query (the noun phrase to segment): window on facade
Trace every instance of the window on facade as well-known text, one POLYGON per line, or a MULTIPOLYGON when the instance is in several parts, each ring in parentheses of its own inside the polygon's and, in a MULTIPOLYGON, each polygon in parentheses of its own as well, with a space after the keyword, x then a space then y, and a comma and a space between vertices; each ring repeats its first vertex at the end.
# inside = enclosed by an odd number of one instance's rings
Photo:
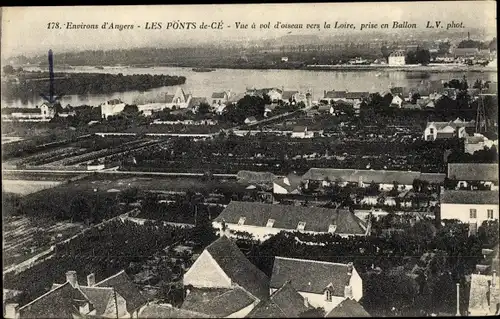
POLYGON ((327 289, 326 291, 325 289, 325 299, 326 301, 330 301, 331 303, 332 299, 332 293, 331 291, 327 289))
POLYGON ((267 227, 273 227, 275 220, 273 219, 268 219, 266 226, 267 227))
POLYGON ((333 224, 329 225, 329 227, 328 232, 330 233, 334 233, 336 231, 337 225, 334 225, 333 224))
POLYGON ((475 209, 470 209, 470 218, 474 219, 477 218, 477 210, 475 209))
POLYGON ((246 217, 240 217, 239 221, 238 222, 239 227, 240 226, 243 225, 246 219, 246 217))
POLYGON ((434 129, 432 128, 430 128, 430 134, 434 134, 434 129))
POLYGON ((305 228, 306 222, 299 222, 297 228, 297 230, 303 231, 305 228))
POLYGON ((493 215, 493 209, 488 209, 487 212, 487 217, 488 219, 492 219, 494 218, 493 215))

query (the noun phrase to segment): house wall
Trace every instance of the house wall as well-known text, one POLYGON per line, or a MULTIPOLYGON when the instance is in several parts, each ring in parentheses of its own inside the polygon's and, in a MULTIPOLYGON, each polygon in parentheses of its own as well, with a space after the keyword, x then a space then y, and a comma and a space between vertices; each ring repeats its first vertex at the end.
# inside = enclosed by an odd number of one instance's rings
POLYGON ((118 310, 118 317, 121 318, 130 318, 130 314, 128 312, 126 308, 126 301, 120 294, 116 293, 116 303, 114 296, 110 298, 107 306, 105 311, 103 315, 103 317, 110 318, 115 318, 117 317, 116 313, 118 310))
POLYGON ((487 215, 487 210, 489 209, 493 210, 493 219, 499 219, 499 206, 492 204, 457 204, 441 203, 441 219, 458 219, 465 223, 478 223, 479 226, 483 221, 488 220, 487 215), (470 209, 476 209, 477 213, 477 219, 470 219, 470 209))
POLYGON ((391 65, 405 65, 405 57, 403 56, 389 56, 388 60, 388 64, 391 65))
POLYGON ((223 288, 231 288, 232 286, 231 280, 224 272, 212 257, 209 252, 205 250, 198 258, 184 276, 183 281, 184 286, 189 285, 196 287, 223 288))
POLYGON ((101 105, 101 112, 102 118, 106 119, 107 117, 115 115, 123 111, 126 104, 124 103, 119 103, 121 104, 111 105, 105 104, 101 105))
POLYGON ((363 285, 362 280, 359 274, 355 268, 353 268, 352 274, 349 283, 352 288, 352 291, 353 297, 356 301, 360 301, 360 300, 363 296, 363 285))
POLYGON ((273 193, 278 194, 288 194, 288 191, 286 189, 279 185, 275 183, 273 183, 273 193))
MULTIPOLYGON (((226 222, 226 226, 227 230, 230 230, 242 232, 247 232, 253 235, 256 240, 262 241, 266 240, 270 237, 277 234, 282 231, 293 232, 298 231, 295 229, 285 229, 272 227, 268 227, 248 225, 239 225, 226 222)), ((325 234, 329 232, 303 231, 301 231, 302 233, 315 234, 325 234)), ((214 228, 220 230, 221 228, 221 222, 213 222, 212 224, 214 228)), ((352 234, 336 234, 342 237, 354 236, 352 234)), ((365 236, 364 235, 357 235, 359 236, 365 236)))
POLYGON ((427 127, 424 132, 424 140, 428 141, 432 141, 436 139, 437 133, 437 128, 433 125, 431 125, 427 127), (431 130, 432 128, 433 132, 431 134, 431 130))

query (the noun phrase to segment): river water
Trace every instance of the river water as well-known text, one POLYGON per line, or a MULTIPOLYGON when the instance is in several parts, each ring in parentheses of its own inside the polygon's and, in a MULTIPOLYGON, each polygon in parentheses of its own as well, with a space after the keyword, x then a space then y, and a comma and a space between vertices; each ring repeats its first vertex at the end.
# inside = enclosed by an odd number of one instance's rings
MULTIPOLYGON (((248 88, 260 88, 275 87, 287 90, 311 90, 314 101, 323 97, 324 90, 341 90, 378 92, 387 90, 390 85, 412 88, 418 85, 422 80, 441 80, 460 79, 465 75, 470 85, 477 79, 488 81, 496 81, 496 72, 458 72, 454 71, 430 73, 417 71, 374 70, 370 71, 353 70, 331 71, 289 70, 259 70, 237 69, 220 69, 210 72, 194 72, 191 68, 175 67, 153 67, 149 68, 127 67, 105 67, 101 69, 88 66, 77 66, 70 69, 56 69, 55 72, 88 73, 107 73, 128 75, 137 74, 158 74, 186 76, 186 84, 180 85, 186 93, 190 93, 197 97, 210 97, 213 92, 228 90, 235 93, 243 93, 248 88)), ((126 103, 133 104, 136 99, 142 95, 148 98, 176 90, 175 86, 152 89, 145 92, 131 91, 106 94, 71 95, 62 97, 61 104, 64 106, 68 104, 74 106, 86 104, 96 106, 112 98, 118 98, 126 103)), ((8 101, 2 98, 2 107, 35 107, 43 102, 38 93, 27 101, 15 100, 8 101)), ((23 67, 28 71, 48 71, 37 67, 23 67)))

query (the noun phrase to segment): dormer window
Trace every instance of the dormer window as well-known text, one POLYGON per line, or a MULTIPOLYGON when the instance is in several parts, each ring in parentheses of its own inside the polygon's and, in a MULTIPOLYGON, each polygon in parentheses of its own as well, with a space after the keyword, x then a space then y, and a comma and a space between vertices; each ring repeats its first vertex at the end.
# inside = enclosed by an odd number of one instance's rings
POLYGON ((239 221, 238 222, 239 227, 240 226, 244 224, 246 219, 246 217, 240 217, 239 221))
POLYGON ((337 226, 337 225, 332 224, 330 225, 329 226, 328 232, 331 233, 335 233, 337 226))
POLYGON ((305 229, 306 222, 299 222, 297 228, 297 230, 302 231, 305 229))
POLYGON ((328 289, 326 289, 325 292, 325 301, 331 302, 332 300, 332 292, 328 289))
POLYGON ((273 219, 268 219, 266 226, 267 227, 273 227, 275 220, 273 219))

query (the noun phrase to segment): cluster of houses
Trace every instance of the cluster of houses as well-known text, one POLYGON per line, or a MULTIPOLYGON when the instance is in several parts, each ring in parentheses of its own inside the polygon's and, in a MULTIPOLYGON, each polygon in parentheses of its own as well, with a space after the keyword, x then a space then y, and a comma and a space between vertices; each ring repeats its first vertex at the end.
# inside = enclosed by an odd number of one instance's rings
MULTIPOLYGON (((210 111, 216 114, 222 114, 230 103, 235 103, 246 95, 263 97, 265 95, 269 96, 271 103, 266 105, 264 116, 268 116, 278 105, 281 102, 295 105, 302 102, 305 106, 312 105, 312 95, 310 91, 304 93, 296 90, 291 90, 287 91, 282 88, 269 88, 259 89, 251 88, 247 89, 245 93, 240 94, 236 94, 230 90, 218 92, 213 92, 210 97, 195 97, 191 94, 186 93, 182 88, 178 87, 173 93, 165 93, 153 98, 146 98, 142 96, 135 99, 133 104, 137 105, 139 111, 148 117, 154 113, 166 109, 177 110, 180 115, 183 112, 188 112, 197 113, 199 106, 204 103, 210 105, 210 111)), ((126 104, 118 99, 114 99, 101 104, 101 114, 103 119, 122 112, 126 104)))
POLYGON ((68 107, 63 109, 59 111, 56 110, 56 106, 51 103, 45 102, 40 105, 33 108, 2 108, 1 115, 2 121, 7 122, 17 121, 22 122, 48 122, 56 116, 63 117, 74 116, 75 114, 74 110, 73 110, 68 107))
MULTIPOLYGON (((181 305, 177 307, 154 300, 147 300, 124 271, 95 284, 94 274, 87 275, 87 285, 78 284, 76 272, 70 270, 66 274, 66 282, 62 284, 54 284, 50 291, 21 307, 16 304, 4 302, 4 317, 13 319, 32 318, 80 318, 84 317, 103 318, 256 318, 341 317, 372 317, 361 304, 364 295, 363 280, 353 263, 336 263, 310 259, 303 259, 275 256, 272 270, 269 277, 249 261, 233 240, 227 237, 225 232, 221 232, 219 238, 206 247, 183 276, 183 300, 181 305)), ((498 315, 498 303, 500 299, 499 281, 494 267, 491 271, 472 275, 468 311, 470 315, 498 315)))
POLYGON ((250 262, 231 239, 221 232, 221 237, 206 247, 183 277, 184 299, 180 307, 147 300, 123 271, 96 284, 94 274, 87 276, 88 282, 85 286, 78 283, 76 272, 68 270, 65 284, 54 284, 50 291, 21 307, 11 303, 4 304, 4 317, 9 318, 79 318, 83 317, 106 318, 222 318, 300 317, 312 310, 320 309, 325 317, 335 317, 370 316, 359 303, 363 296, 363 281, 352 262, 345 264, 311 260, 288 258, 276 256, 270 278, 250 262))

